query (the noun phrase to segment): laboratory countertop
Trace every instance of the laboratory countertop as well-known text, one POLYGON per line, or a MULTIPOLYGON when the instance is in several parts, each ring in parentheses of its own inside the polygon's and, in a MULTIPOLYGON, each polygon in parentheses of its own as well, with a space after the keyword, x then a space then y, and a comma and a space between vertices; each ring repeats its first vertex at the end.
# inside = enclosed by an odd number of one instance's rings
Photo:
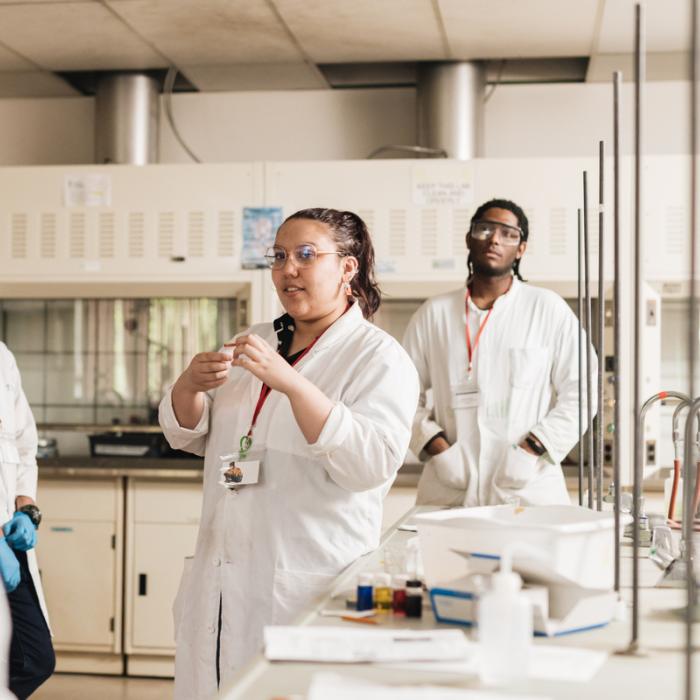
POLYGON ((185 458, 169 459, 126 457, 58 457, 37 460, 40 478, 47 477, 105 478, 124 477, 131 477, 194 480, 202 480, 203 459, 195 458, 189 459, 185 458))
MULTIPOLYGON (((633 697, 637 700, 684 698, 685 626, 677 612, 686 602, 686 590, 653 588, 661 573, 645 556, 640 561, 640 632, 641 652, 635 655, 619 654, 627 648, 630 636, 630 623, 614 621, 605 627, 551 639, 536 638, 535 643, 604 651, 609 654, 605 663, 592 680, 585 683, 529 679, 526 683, 500 690, 517 696, 524 693, 554 700, 583 700, 633 697)), ((272 698, 305 698, 314 672, 325 671, 387 685, 431 684, 468 689, 482 688, 477 677, 454 673, 408 669, 403 664, 399 672, 389 665, 268 662, 261 653, 247 666, 239 671, 219 695, 226 700, 268 700, 272 698)), ((379 549, 363 557, 337 578, 329 595, 312 610, 307 611, 296 620, 297 625, 347 625, 352 628, 358 625, 319 615, 321 610, 344 608, 347 595, 354 591, 358 573, 382 571, 387 557, 405 549, 407 542, 416 533, 399 530, 417 512, 425 512, 428 508, 415 508, 385 533, 379 549)), ((430 629, 451 627, 435 621, 426 594, 422 620, 409 620, 388 615, 382 617, 381 626, 405 629, 430 629)), ((628 544, 622 547, 621 586, 625 600, 631 600, 632 549, 628 544)), ((695 677, 700 679, 700 662, 696 653, 693 663, 695 677)), ((695 635, 700 632, 696 624, 695 635)))
MULTIPOLYGON (((41 477, 60 477, 71 476, 89 478, 102 477, 134 477, 176 479, 202 479, 203 459, 194 457, 190 459, 186 458, 168 459, 128 457, 58 457, 37 460, 41 477)), ((394 487, 415 487, 419 480, 422 464, 406 463, 399 472, 394 487)))

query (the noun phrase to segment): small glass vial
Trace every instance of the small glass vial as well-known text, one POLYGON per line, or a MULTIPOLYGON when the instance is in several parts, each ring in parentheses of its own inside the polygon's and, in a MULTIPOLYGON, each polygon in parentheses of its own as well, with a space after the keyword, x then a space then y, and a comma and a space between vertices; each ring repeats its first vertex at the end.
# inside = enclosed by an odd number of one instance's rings
POLYGON ((377 611, 383 613, 389 613, 392 609, 392 600, 391 577, 389 573, 380 573, 375 575, 374 584, 374 606, 377 611))
POLYGON ((359 575, 358 579, 356 609, 359 611, 373 609, 374 605, 373 598, 373 575, 364 573, 359 575))
POLYGON ((414 579, 406 581, 406 617, 411 618, 421 618, 422 616, 423 590, 421 580, 414 579))
POLYGON ((398 574, 393 576, 392 582, 393 594, 392 608, 395 615, 406 615, 406 583, 408 579, 407 575, 398 574))

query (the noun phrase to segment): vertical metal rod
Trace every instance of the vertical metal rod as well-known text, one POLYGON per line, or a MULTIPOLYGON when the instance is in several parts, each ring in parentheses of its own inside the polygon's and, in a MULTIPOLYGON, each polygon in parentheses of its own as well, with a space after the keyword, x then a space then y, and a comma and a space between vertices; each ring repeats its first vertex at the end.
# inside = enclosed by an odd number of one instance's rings
MULTIPOLYGON (((695 397, 695 377, 696 351, 698 340, 698 324, 696 295, 697 237, 697 81, 697 62, 698 58, 697 33, 698 12, 697 0, 691 0, 691 55, 690 78, 690 142, 691 154, 690 261, 690 276, 689 309, 690 317, 688 347, 689 357, 689 393, 691 398, 695 397)), ((685 700, 693 700, 693 624, 696 605, 696 586, 694 566, 693 520, 696 513, 688 512, 684 520, 684 534, 686 543, 687 563, 687 601, 685 621, 686 643, 685 676, 685 700)), ((690 496, 695 491, 693 483, 700 475, 694 473, 697 457, 694 453, 694 444, 688 437, 692 435, 693 411, 691 405, 686 424, 685 462, 688 481, 683 482, 687 492, 684 505, 692 510, 692 500, 690 496)))
POLYGON ((632 409, 632 416, 634 423, 633 492, 633 579, 632 632, 629 650, 636 651, 639 646, 639 558, 640 536, 639 530, 642 471, 641 428, 639 416, 641 404, 641 323, 640 314, 642 281, 641 276, 641 128, 641 91, 643 80, 643 58, 642 9, 640 4, 635 4, 634 101, 634 303, 633 307, 634 321, 634 387, 632 409))
POLYGON ((621 415, 620 398, 621 328, 621 305, 620 300, 621 292, 620 255, 620 199, 619 184, 620 146, 619 141, 621 72, 617 71, 613 73, 613 90, 614 104, 613 125, 614 187, 614 296, 613 300, 614 314, 614 378, 613 382, 614 392, 614 446, 613 463, 615 538, 615 592, 620 593, 620 541, 621 537, 620 526, 621 470, 621 446, 620 433, 621 415))
POLYGON ((698 458, 695 437, 693 429, 695 417, 700 409, 700 399, 696 399, 690 406, 686 420, 685 430, 684 461, 682 469, 683 487, 683 501, 682 530, 685 547, 684 555, 686 567, 687 601, 685 613, 685 672, 684 697, 688 700, 693 700, 693 641, 692 624, 694 620, 696 604, 696 591, 693 536, 694 522, 693 502, 694 498, 696 473, 696 464, 698 458))
POLYGON ((582 240, 582 212, 580 207, 577 211, 578 239, 578 302, 577 306, 578 314, 578 424, 579 446, 578 471, 578 500, 579 506, 583 506, 584 487, 583 486, 585 453, 584 449, 583 412, 583 376, 584 372, 583 353, 583 269, 582 240))
POLYGON ((583 171, 583 214, 584 262, 584 288, 585 300, 586 334, 584 340, 586 355, 586 395, 588 476, 588 507, 593 510, 594 502, 594 487, 593 478, 595 470, 594 462, 593 425, 592 407, 593 403, 592 388, 592 358, 591 354, 592 340, 592 320, 590 286, 589 259, 588 212, 588 197, 587 172, 583 171))
POLYGON ((604 141, 599 141, 599 201, 598 224, 598 300, 597 369, 597 403, 596 434, 597 438, 596 481, 596 507, 598 511, 602 511, 603 470, 604 456, 604 420, 603 387, 605 352, 604 343, 605 309, 604 227, 604 141))

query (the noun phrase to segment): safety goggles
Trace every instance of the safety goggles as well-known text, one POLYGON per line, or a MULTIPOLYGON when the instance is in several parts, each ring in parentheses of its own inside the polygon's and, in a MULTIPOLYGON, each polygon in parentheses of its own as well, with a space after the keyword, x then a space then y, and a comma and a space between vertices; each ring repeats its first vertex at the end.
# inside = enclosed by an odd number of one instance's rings
POLYGON ((303 268, 312 266, 320 255, 333 255, 346 256, 340 251, 319 251, 311 244, 302 244, 290 251, 278 246, 274 246, 268 249, 264 256, 270 268, 274 270, 283 269, 289 257, 292 259, 296 266, 303 268))
POLYGON ((512 246, 517 246, 521 242, 523 234, 521 228, 497 222, 482 220, 473 223, 470 230, 470 234, 475 240, 484 241, 490 240, 497 232, 503 245, 512 246))

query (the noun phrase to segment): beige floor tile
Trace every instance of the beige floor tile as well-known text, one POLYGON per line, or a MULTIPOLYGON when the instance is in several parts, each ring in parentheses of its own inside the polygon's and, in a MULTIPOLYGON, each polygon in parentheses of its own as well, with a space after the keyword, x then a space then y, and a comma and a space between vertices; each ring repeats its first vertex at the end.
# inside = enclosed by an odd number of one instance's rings
POLYGON ((32 696, 32 700, 75 700, 79 698, 99 698, 99 700, 171 700, 173 695, 173 680, 114 677, 107 676, 64 674, 55 674, 32 696))

